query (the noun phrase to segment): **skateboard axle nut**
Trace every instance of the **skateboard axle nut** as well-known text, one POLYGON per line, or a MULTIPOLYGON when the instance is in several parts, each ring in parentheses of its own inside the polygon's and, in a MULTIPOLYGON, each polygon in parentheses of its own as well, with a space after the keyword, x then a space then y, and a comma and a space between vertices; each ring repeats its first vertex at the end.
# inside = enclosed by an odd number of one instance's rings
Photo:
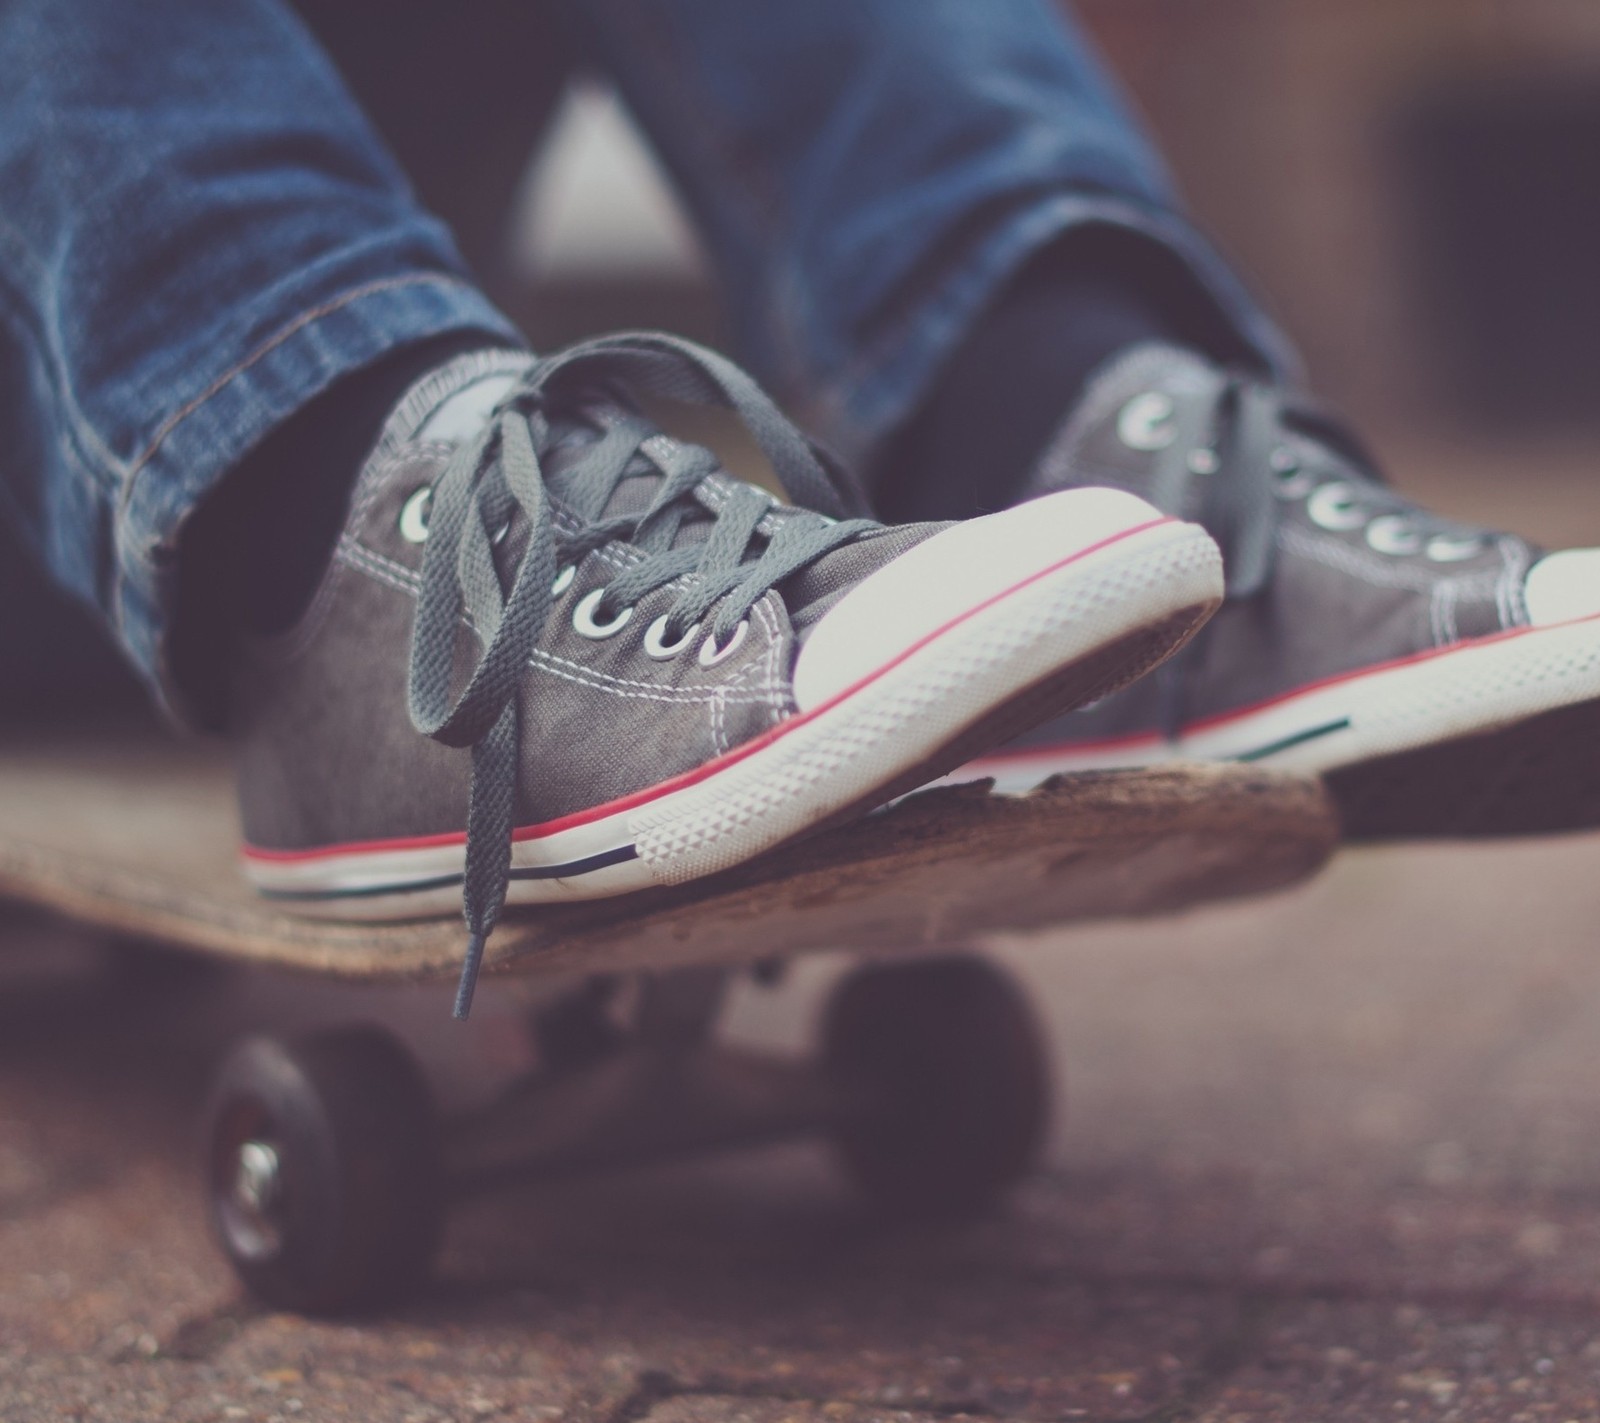
POLYGON ((252 1139, 242 1143, 238 1150, 233 1192, 237 1205, 257 1217, 265 1217, 277 1202, 281 1189, 280 1160, 276 1148, 267 1142, 252 1139))

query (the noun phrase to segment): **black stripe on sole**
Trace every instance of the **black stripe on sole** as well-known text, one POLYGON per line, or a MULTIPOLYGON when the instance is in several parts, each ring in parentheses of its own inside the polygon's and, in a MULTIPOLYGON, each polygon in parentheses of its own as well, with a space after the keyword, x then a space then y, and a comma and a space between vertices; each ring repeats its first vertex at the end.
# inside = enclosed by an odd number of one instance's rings
MULTIPOLYGON (((413 881, 353 888, 296 890, 279 888, 257 887, 264 898, 280 901, 313 902, 380 897, 423 892, 460 885, 465 877, 460 872, 413 881)), ((630 844, 625 846, 554 866, 512 867, 509 880, 545 880, 578 876, 638 858, 637 846, 630 844)))
POLYGON ((1351 721, 1345 718, 1306 730, 1230 758, 1233 762, 1250 763, 1351 727, 1351 721))

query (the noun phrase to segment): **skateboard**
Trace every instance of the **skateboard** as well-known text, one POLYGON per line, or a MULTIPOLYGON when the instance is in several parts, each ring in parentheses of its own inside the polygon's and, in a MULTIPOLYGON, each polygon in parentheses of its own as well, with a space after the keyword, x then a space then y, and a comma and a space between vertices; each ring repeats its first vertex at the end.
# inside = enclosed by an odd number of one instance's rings
MULTIPOLYGON (((489 946, 483 971, 528 989, 532 1070, 486 1108, 442 1121, 423 1071, 393 1036, 369 1025, 246 1039, 221 1064, 206 1113, 205 1182, 214 1232, 246 1285, 273 1306, 320 1313, 391 1301, 426 1275, 450 1198, 510 1179, 591 1170, 797 1135, 826 1135, 867 1197, 899 1214, 960 1215, 982 1210, 1029 1168, 1047 1122, 1049 1078, 1040 1032, 1018 986, 971 947, 984 936, 1155 913, 1286 887, 1316 872, 1338 841, 1336 817, 1318 782, 1235 766, 1176 766, 1063 777, 1024 796, 994 795, 986 783, 931 789, 695 884, 578 904, 507 912, 489 946), (826 1003, 816 1058, 803 1063, 717 1045, 712 1031, 732 975, 772 980, 799 955, 844 950, 857 962, 826 1003)), ((457 973, 464 940, 458 919, 365 925, 293 917, 253 893, 234 864, 237 830, 226 763, 188 746, 99 741, 0 748, 0 897, 64 915, 120 944, 365 983, 447 981, 457 973)))

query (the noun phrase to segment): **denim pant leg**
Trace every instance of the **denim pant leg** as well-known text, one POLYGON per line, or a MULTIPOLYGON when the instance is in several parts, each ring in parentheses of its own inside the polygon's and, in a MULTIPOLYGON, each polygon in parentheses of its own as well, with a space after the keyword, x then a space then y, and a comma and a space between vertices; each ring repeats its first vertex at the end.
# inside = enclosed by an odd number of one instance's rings
POLYGON ((59 582, 98 608, 143 676, 176 705, 163 639, 171 616, 178 529, 207 490, 269 432, 335 380, 399 347, 443 333, 480 332, 489 340, 517 340, 514 330, 468 280, 445 228, 419 208, 401 174, 300 22, 280 0, 16 0, 0 9, 0 503, 59 582))
POLYGON ((634 107, 692 205, 722 279, 742 349, 758 373, 843 452, 861 459, 915 407, 948 353, 1005 279, 1040 249, 1081 224, 1109 224, 1142 234, 1181 261, 1243 346, 1280 371, 1293 365, 1286 343, 1182 212, 1167 176, 1088 40, 1052 0, 820 0, 756 5, 747 0, 581 0, 571 10, 634 107))

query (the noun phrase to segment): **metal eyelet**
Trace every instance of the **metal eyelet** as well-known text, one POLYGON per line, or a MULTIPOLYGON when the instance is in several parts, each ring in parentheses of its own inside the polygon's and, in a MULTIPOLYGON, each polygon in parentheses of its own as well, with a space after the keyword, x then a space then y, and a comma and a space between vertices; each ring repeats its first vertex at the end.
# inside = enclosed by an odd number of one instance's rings
POLYGON ((1134 450, 1153 452, 1165 449, 1173 443, 1177 435, 1175 419, 1176 404, 1172 397, 1162 392, 1148 392, 1132 399, 1123 408, 1119 416, 1117 427, 1119 437, 1125 446, 1134 450))
POLYGON ((432 486, 425 486, 413 492, 406 500, 399 515, 398 528, 401 537, 410 543, 419 545, 426 542, 428 535, 428 514, 431 504, 432 486))
POLYGON ((1299 500, 1310 494, 1315 487, 1315 478, 1306 471, 1296 469, 1279 473, 1274 491, 1278 498, 1287 501, 1299 500))
POLYGON ((1367 526, 1366 541, 1375 551, 1391 556, 1402 557, 1416 554, 1422 547, 1422 537, 1410 526, 1410 522, 1404 515, 1387 515, 1374 520, 1367 526))
POLYGON ((1346 532, 1361 528, 1367 521, 1367 517, 1354 502, 1351 485, 1343 482, 1334 482, 1320 486, 1310 497, 1307 503, 1307 514, 1318 526, 1331 532, 1346 532))
POLYGON ((593 614, 606 594, 606 588, 599 588, 586 595, 575 607, 571 619, 573 628, 579 635, 592 640, 603 640, 616 634, 630 621, 635 609, 631 606, 621 609, 611 621, 603 624, 595 622, 593 614))
POLYGON ((551 598, 558 598, 570 587, 576 577, 576 565, 568 565, 559 569, 551 587, 551 598))
POLYGON ((714 667, 733 655, 742 645, 749 631, 749 619, 741 620, 726 645, 719 649, 716 645, 715 634, 708 634, 700 649, 698 656, 699 665, 703 668, 714 667))
POLYGON ((1303 468, 1300 461, 1291 449, 1280 447, 1271 454, 1270 465, 1275 477, 1274 491, 1278 498, 1288 501, 1297 500, 1306 496, 1315 488, 1315 477, 1303 468))
POLYGON ((1187 463, 1191 472, 1197 475, 1206 476, 1214 475, 1220 470, 1222 462, 1217 450, 1205 447, 1200 447, 1191 451, 1187 463))
POLYGON ((1484 547, 1484 540, 1478 536, 1455 537, 1440 535, 1429 541, 1425 551, 1428 558, 1435 563, 1452 563, 1466 561, 1478 555, 1484 547))
POLYGON ((655 620, 648 629, 643 640, 644 651, 654 660, 667 660, 673 658, 691 643, 699 633, 701 625, 697 623, 688 628, 676 642, 669 644, 662 641, 670 619, 666 614, 655 620))

